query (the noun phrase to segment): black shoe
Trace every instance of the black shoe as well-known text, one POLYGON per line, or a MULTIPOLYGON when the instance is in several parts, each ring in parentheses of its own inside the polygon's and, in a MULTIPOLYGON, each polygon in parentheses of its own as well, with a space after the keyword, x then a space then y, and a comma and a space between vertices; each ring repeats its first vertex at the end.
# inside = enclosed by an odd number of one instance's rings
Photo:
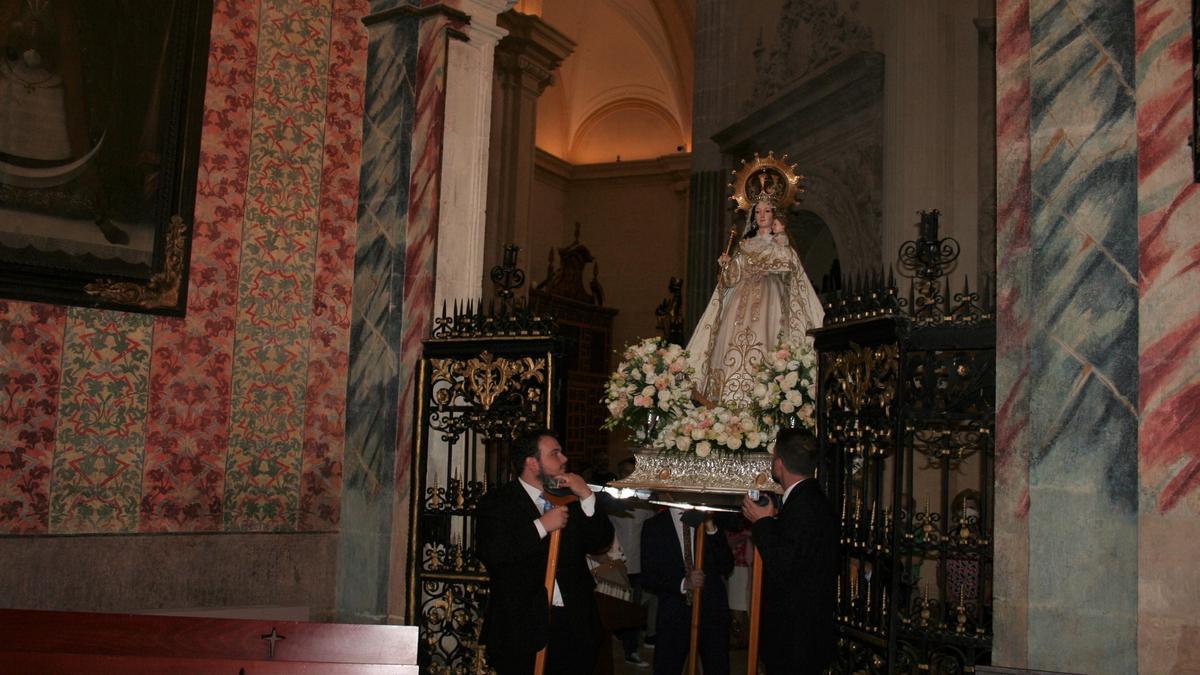
POLYGON ((643 644, 648 648, 652 649, 655 647, 656 637, 657 636, 649 635, 643 639, 643 644))
POLYGON ((626 664, 629 664, 639 668, 646 668, 651 665, 636 652, 632 654, 626 655, 624 659, 626 664))

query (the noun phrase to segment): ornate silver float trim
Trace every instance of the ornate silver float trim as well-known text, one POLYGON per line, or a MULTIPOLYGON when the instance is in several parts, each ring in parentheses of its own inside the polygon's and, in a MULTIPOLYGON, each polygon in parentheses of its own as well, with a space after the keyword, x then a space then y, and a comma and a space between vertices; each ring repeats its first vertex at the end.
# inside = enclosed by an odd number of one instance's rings
POLYGON ((779 488, 771 478, 771 454, 764 452, 748 452, 741 455, 712 455, 702 458, 689 453, 672 453, 643 449, 635 452, 636 460, 635 472, 627 478, 609 483, 613 487, 643 490, 729 494, 739 494, 754 490, 779 492, 779 488))

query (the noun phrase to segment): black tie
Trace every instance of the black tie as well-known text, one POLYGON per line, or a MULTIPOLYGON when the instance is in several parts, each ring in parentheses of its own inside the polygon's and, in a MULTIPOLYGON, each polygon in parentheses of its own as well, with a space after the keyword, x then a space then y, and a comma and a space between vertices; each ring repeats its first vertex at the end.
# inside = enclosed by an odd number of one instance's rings
POLYGON ((690 525, 683 523, 683 554, 686 570, 689 572, 694 569, 694 564, 692 547, 694 538, 693 529, 690 525))

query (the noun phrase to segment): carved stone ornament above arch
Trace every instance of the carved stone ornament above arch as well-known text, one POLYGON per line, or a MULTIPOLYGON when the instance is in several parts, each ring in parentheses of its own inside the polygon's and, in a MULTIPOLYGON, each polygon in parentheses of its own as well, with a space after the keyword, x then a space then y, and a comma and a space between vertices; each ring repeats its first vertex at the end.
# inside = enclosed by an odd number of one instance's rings
POLYGON ((728 167, 735 167, 738 160, 771 150, 797 164, 797 172, 805 176, 805 191, 799 207, 813 212, 826 222, 837 246, 843 273, 878 269, 881 261, 883 109, 883 55, 876 52, 857 52, 785 90, 713 136, 728 167))
POLYGON ((801 206, 819 216, 828 226, 835 242, 843 270, 849 273, 877 269, 881 256, 881 243, 879 229, 882 214, 879 207, 882 189, 881 181, 871 179, 877 165, 881 167, 881 146, 855 145, 845 148, 843 157, 829 159, 804 169, 808 188, 801 206))
POLYGON ((759 101, 777 94, 794 82, 805 79, 810 75, 857 52, 876 50, 871 30, 852 14, 844 11, 837 0, 784 0, 773 37, 765 46, 761 34, 754 50, 755 74, 751 96, 742 105, 748 111, 759 101))

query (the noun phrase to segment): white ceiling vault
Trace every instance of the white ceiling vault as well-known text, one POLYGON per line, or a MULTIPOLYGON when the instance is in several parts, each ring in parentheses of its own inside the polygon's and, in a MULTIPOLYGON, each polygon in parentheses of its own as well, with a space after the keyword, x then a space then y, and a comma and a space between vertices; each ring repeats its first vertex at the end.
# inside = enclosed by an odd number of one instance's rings
POLYGON ((574 41, 577 47, 557 71, 555 82, 541 95, 538 106, 537 147, 573 164, 583 164, 654 158, 690 149, 694 56, 693 52, 694 0, 527 0, 518 4, 516 10, 540 14, 542 19, 574 41))

